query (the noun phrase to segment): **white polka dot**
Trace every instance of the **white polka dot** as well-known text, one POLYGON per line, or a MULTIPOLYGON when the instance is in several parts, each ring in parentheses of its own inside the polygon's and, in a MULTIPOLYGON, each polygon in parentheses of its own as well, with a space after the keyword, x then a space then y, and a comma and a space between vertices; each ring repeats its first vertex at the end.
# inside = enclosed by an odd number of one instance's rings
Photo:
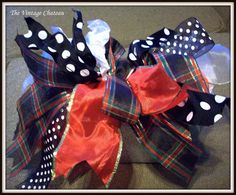
POLYGON ((52 141, 52 137, 50 137, 50 141, 52 141))
POLYGON ((162 48, 160 48, 160 51, 163 52, 165 50, 162 48))
POLYGON ((138 60, 137 59, 133 53, 130 53, 129 56, 130 60, 134 61, 138 60))
POLYGON ((173 46, 176 46, 178 44, 175 42, 174 41, 173 46))
POLYGON ((209 37, 208 36, 209 40, 213 40, 211 39, 213 38, 209 37))
POLYGON ((170 49, 166 49, 166 52, 169 53, 170 51, 170 49))
POLYGON ((46 178, 44 178, 43 181, 46 182, 46 178))
POLYGON ((198 33, 197 29, 196 31, 195 29, 194 34, 197 35, 198 33))
POLYGON ((165 46, 165 43, 161 42, 159 42, 160 47, 161 46, 165 46))
POLYGON ((194 50, 195 48, 195 46, 191 46, 191 50, 194 50))
POLYGON ((204 33, 200 34, 204 37, 207 35, 204 33))
POLYGON ((38 181, 38 179, 35 179, 35 183, 39 182, 38 181))
POLYGON ((56 122, 52 121, 52 125, 53 124, 56 122))
POLYGON ((58 34, 55 36, 57 43, 61 44, 59 43, 62 43, 64 40, 64 38, 62 34, 58 34))
POLYGON ((200 43, 203 44, 204 42, 203 38, 202 40, 201 38, 200 43))
POLYGON ((41 165, 42 170, 43 169, 43 165, 41 165))
POLYGON ((45 187, 47 186, 43 185, 43 189, 47 188, 45 187))
POLYGON ((37 172, 36 174, 38 177, 39 173, 39 172, 37 172))
POLYGON ((40 32, 39 30, 38 36, 41 40, 45 40, 47 37, 47 32, 43 30, 41 30, 40 32))
POLYGON ((221 114, 217 114, 216 116, 215 114, 214 121, 215 123, 222 118, 222 115, 221 114))
POLYGON ((67 64, 66 67, 67 71, 71 72, 75 72, 75 66, 72 64, 67 64))
POLYGON ((185 104, 185 102, 183 101, 178 104, 179 107, 183 107, 185 104))
POLYGON ((186 43, 184 47, 185 47, 186 50, 188 47, 188 45, 186 43))
POLYGON ((147 40, 146 43, 151 46, 152 44, 153 46, 153 42, 149 40, 147 40))
POLYGON ((41 189, 41 186, 38 186, 38 189, 41 189))
POLYGON ((185 41, 189 41, 189 37, 185 37, 185 41))
POLYGON ((61 117, 61 120, 64 120, 65 118, 65 116, 63 114, 61 117))
POLYGON ((179 39, 182 40, 184 38, 181 36, 179 36, 179 39))
POLYGON ((180 42, 179 47, 182 48, 182 44, 180 42))
POLYGON ((83 25, 83 23, 82 22, 78 22, 76 25, 77 28, 82 29, 83 25))
POLYGON ((81 63, 85 63, 84 62, 78 55, 78 59, 81 63))
POLYGON ((170 42, 168 40, 167 45, 170 46, 170 42))
POLYGON ((192 111, 187 115, 186 120, 187 122, 191 121, 191 120, 193 117, 193 112, 192 111))
POLYGON ((180 28, 179 31, 180 32, 182 33, 183 32, 183 28, 180 28))
POLYGON ((188 33, 190 33, 190 29, 186 29, 186 33, 190 34, 188 33))
POLYGON ((57 139, 57 137, 58 136, 54 135, 54 139, 57 139))
POLYGON ((51 132, 50 128, 48 131, 49 135, 51 132))
POLYGON ((47 181, 50 181, 50 178, 48 176, 47 181))
POLYGON ((70 51, 66 50, 65 49, 62 53, 62 58, 64 59, 68 59, 66 58, 70 57, 71 54, 70 51))
POLYGON ((31 189, 31 186, 28 186, 28 189, 31 189))
POLYGON ((180 51, 177 53, 180 55, 183 53, 180 51))
POLYGON ((23 185, 20 187, 24 189, 24 188, 27 186, 23 185))
POLYGON ((141 44, 141 47, 145 48, 149 48, 149 46, 147 45, 141 44))
POLYGON ((164 28, 164 31, 165 35, 170 35, 170 31, 166 28, 164 28))
POLYGON ((53 53, 57 52, 56 51, 56 50, 48 46, 48 50, 53 53))
POLYGON ((137 51, 135 50, 137 50, 135 46, 134 51, 134 55, 137 56, 137 51))
POLYGON ((185 51, 184 55, 187 56, 187 53, 185 51))
POLYGON ((189 21, 188 23, 187 21, 187 25, 190 26, 193 24, 189 21))
POLYGON ((141 41, 139 40, 135 40, 134 39, 133 44, 135 44, 139 42, 141 41))
POLYGON ((41 183, 42 182, 42 178, 38 181, 41 183))
POLYGON ((197 24, 194 25, 196 26, 194 27, 199 28, 199 25, 197 24))
POLYGON ((205 110, 210 110, 211 108, 209 104, 207 102, 201 101, 200 104, 201 108, 205 110))
POLYGON ((80 51, 84 51, 85 47, 85 44, 83 42, 79 42, 78 44, 77 42, 77 49, 80 51))
POLYGON ((29 31, 25 34, 24 35, 25 38, 30 38, 32 35, 32 31, 31 30, 27 30, 29 31))
POLYGON ((48 174, 50 174, 50 170, 48 170, 48 174))
POLYGON ((200 23, 198 22, 200 21, 196 20, 197 23, 200 23))
POLYGON ((195 38, 193 38, 192 41, 195 42, 198 40, 195 38))
POLYGON ((174 50, 171 52, 174 54, 176 54, 176 51, 174 50))
POLYGON ((80 69, 80 74, 82 77, 86 77, 89 76, 90 73, 88 69, 82 69, 81 71, 80 69))
POLYGON ((27 47, 30 48, 36 48, 38 47, 34 44, 31 44, 27 47))
POLYGON ((149 37, 148 35, 147 39, 152 40, 155 38, 153 37, 149 37))
POLYGON ((62 128, 61 127, 59 124, 57 127, 58 130, 62 128))
POLYGON ((174 39, 177 39, 177 35, 174 35, 174 39))
POLYGON ((215 96, 215 100, 217 103, 221 103, 225 101, 226 97, 218 95, 215 96))
POLYGON ((33 189, 36 189, 36 186, 34 186, 33 189))
POLYGON ((205 29, 203 28, 202 29, 205 33, 205 29))

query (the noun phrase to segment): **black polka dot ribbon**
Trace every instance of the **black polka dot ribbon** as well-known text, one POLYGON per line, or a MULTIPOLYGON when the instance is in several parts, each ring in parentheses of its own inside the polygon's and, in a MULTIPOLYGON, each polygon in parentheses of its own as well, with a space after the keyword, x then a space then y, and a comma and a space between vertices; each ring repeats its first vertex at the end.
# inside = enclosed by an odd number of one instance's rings
POLYGON ((23 182, 17 186, 17 188, 22 189, 32 190, 43 189, 47 189, 49 184, 50 184, 52 178, 53 168, 53 160, 54 156, 53 154, 59 143, 64 132, 66 125, 67 108, 65 107, 68 105, 65 105, 56 113, 52 120, 47 128, 47 130, 43 136, 42 153, 41 160, 39 165, 37 169, 23 182))
POLYGON ((73 20, 73 38, 71 42, 63 32, 57 32, 51 35, 42 25, 30 17, 25 18, 27 24, 29 29, 28 33, 21 35, 17 36, 21 38, 28 49, 40 49, 50 54, 56 63, 61 67, 62 71, 66 72, 69 78, 76 81, 76 83, 83 83, 96 80, 99 76, 97 72, 94 70, 96 66, 96 60, 90 51, 87 45, 84 37, 82 31, 83 23, 82 19, 82 15, 80 11, 75 11, 77 18, 73 20))
POLYGON ((157 48, 161 52, 166 55, 170 54, 183 55, 190 55, 196 58, 202 55, 208 51, 214 46, 214 42, 197 19, 192 17, 187 19, 177 26, 176 30, 167 29, 169 28, 164 28, 157 32, 147 37, 146 40, 134 40, 130 45, 128 55, 128 59, 137 66, 143 65, 142 56, 152 48, 157 48))
POLYGON ((229 105, 230 99, 226 97, 220 95, 216 95, 200 92, 192 91, 188 91, 189 96, 186 100, 181 102, 177 106, 170 110, 165 113, 170 116, 170 118, 179 122, 191 125, 196 125, 207 126, 212 125, 222 118, 222 114, 223 110, 226 105, 229 107, 229 105))

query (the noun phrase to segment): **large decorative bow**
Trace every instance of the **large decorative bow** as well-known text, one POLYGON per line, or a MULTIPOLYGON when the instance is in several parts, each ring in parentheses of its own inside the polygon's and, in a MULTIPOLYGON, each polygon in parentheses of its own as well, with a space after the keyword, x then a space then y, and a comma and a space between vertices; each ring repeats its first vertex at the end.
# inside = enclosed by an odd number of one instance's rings
POLYGON ((42 150, 42 157, 39 167, 22 183, 18 187, 22 189, 42 189, 47 188, 51 180, 59 176, 69 177, 72 172, 79 174, 74 168, 86 161, 102 180, 105 186, 108 186, 118 165, 122 149, 122 137, 119 129, 122 122, 129 124, 132 128, 138 140, 161 165, 187 183, 190 181, 198 157, 204 155, 203 151, 192 142, 191 134, 188 128, 189 125, 212 125, 222 117, 222 111, 225 105, 229 105, 229 98, 208 93, 208 81, 201 72, 196 62, 195 58, 205 53, 215 44, 195 18, 190 18, 179 25, 175 31, 165 28, 149 36, 144 40, 133 41, 130 45, 128 56, 129 61, 120 59, 125 49, 111 36, 105 46, 105 57, 110 67, 107 79, 102 79, 97 60, 91 52, 82 33, 83 22, 81 13, 77 11, 77 17, 73 23, 73 38, 71 42, 62 31, 52 35, 41 25, 31 18, 25 18, 30 31, 24 35, 17 35, 16 40, 29 69, 34 78, 34 82, 16 103, 20 119, 15 133, 14 142, 7 150, 9 157, 14 157, 14 164, 11 174, 13 176, 26 167, 38 150, 42 150), (47 59, 35 53, 30 49, 40 49, 50 54, 54 60, 47 59))

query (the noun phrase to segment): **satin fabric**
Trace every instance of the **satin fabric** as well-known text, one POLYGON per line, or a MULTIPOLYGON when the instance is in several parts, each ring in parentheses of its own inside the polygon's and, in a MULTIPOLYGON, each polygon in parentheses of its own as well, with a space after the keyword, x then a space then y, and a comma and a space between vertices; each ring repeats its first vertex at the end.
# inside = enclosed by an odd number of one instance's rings
MULTIPOLYGON (((67 177, 70 170, 77 164, 83 161, 87 161, 88 163, 101 179, 106 186, 108 184, 112 176, 116 163, 119 151, 120 139, 119 128, 121 123, 116 119, 110 117, 101 112, 102 102, 105 90, 106 81, 101 80, 99 83, 87 84, 80 84, 76 87, 74 97, 71 101, 72 105, 69 112, 67 128, 59 146, 54 155, 55 159, 54 164, 55 177, 62 175, 67 177)), ((166 74, 162 66, 157 65, 149 68, 140 68, 129 77, 128 82, 141 103, 142 105, 142 113, 147 114, 163 112, 175 106, 182 101, 186 99, 188 95, 186 91, 187 87, 182 88, 166 74)))
POLYGON ((77 164, 86 160, 91 167, 101 179, 106 186, 111 179, 119 151, 120 137, 119 129, 120 125, 119 121, 108 116, 101 112, 102 102, 105 89, 105 81, 101 81, 100 83, 88 84, 81 84, 77 86, 72 104, 71 109, 69 113, 68 124, 65 134, 55 156, 54 166, 55 176, 63 175, 63 176, 67 177, 70 170, 77 164))
POLYGON ((176 82, 169 77, 161 64, 158 64, 153 67, 141 67, 136 70, 128 79, 128 81, 133 91, 140 102, 142 110, 142 114, 146 115, 155 113, 156 114, 166 111, 174 107, 188 97, 187 91, 185 91, 189 88, 186 84, 181 88, 176 82))

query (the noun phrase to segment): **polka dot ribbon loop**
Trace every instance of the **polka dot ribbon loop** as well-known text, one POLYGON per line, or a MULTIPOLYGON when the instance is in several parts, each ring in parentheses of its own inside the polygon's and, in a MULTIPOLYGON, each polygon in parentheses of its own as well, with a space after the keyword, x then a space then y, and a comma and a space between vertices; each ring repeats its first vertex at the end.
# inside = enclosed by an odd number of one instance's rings
POLYGON ((193 17, 187 19, 177 26, 176 30, 167 29, 169 28, 164 28, 157 32, 147 37, 146 40, 134 40, 130 45, 128 54, 128 58, 131 62, 137 66, 144 65, 142 61, 142 56, 146 53, 152 48, 156 48, 161 52, 166 55, 170 54, 183 55, 187 56, 188 55, 193 56, 196 58, 204 54, 210 50, 214 46, 214 42, 205 30, 197 19, 193 17))
POLYGON ((215 95, 206 93, 198 92, 189 90, 188 92, 189 96, 188 98, 180 103, 175 107, 166 112, 170 117, 171 118, 179 122, 191 125, 195 125, 208 126, 212 125, 222 118, 223 117, 222 113, 224 108, 226 105, 230 108, 230 98, 219 95, 215 95))
POLYGON ((64 132, 66 125, 66 121, 67 111, 66 106, 68 105, 65 105, 58 111, 52 119, 46 130, 45 134, 43 136, 43 146, 41 160, 39 165, 37 169, 32 173, 29 176, 25 181, 18 185, 19 190, 20 189, 34 190, 41 189, 47 189, 52 179, 53 175, 53 166, 54 152, 59 144, 60 141, 64 132))
POLYGON ((96 65, 96 60, 89 49, 87 45, 84 37, 82 31, 83 24, 81 12, 75 11, 77 15, 77 19, 74 18, 73 27, 73 39, 69 40, 67 36, 61 31, 51 34, 39 23, 30 17, 25 19, 27 23, 29 30, 27 34, 17 36, 17 39, 21 39, 27 49, 40 49, 45 52, 51 55, 53 59, 67 75, 75 83, 83 83, 91 81, 95 81, 98 77, 98 73, 94 70, 96 65))

